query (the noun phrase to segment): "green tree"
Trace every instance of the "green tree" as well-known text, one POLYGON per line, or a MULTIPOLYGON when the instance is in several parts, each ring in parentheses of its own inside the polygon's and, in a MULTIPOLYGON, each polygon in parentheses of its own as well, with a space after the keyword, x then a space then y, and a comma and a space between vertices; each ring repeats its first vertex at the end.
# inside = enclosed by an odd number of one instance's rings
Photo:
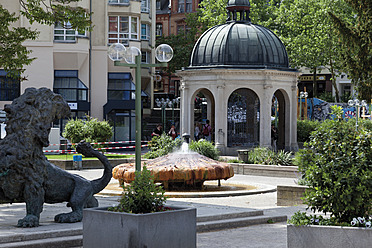
MULTIPOLYGON (((0 25, 0 67, 9 72, 12 77, 18 77, 24 71, 23 67, 30 64, 35 58, 30 58, 31 51, 22 45, 23 42, 27 40, 35 40, 38 36, 38 31, 30 28, 17 27, 16 22, 20 20, 20 16, 10 12, 0 4, 0 16, 1 20, 0 25)), ((44 0, 19 0, 20 6, 21 6, 20 15, 25 16, 32 25, 35 22, 48 25, 52 25, 56 22, 63 23, 71 23, 71 28, 81 31, 90 26, 90 14, 86 12, 86 10, 80 7, 72 7, 68 4, 81 1, 82 0, 58 0, 54 1, 44 0)))
POLYGON ((333 85, 336 91, 336 101, 340 101, 337 89, 335 86, 335 76, 339 63, 340 44, 337 39, 332 27, 330 17, 327 13, 332 10, 338 12, 347 11, 346 5, 341 0, 336 4, 330 0, 285 0, 278 4, 271 4, 271 11, 273 14, 268 23, 275 33, 277 33, 285 45, 289 56, 291 66, 299 68, 304 67, 310 68, 310 70, 313 74, 314 96, 318 96, 316 81, 316 75, 324 66, 328 66, 332 74, 333 85))
MULTIPOLYGON (((226 7, 228 0, 208 0, 200 2, 200 10, 198 13, 198 21, 201 25, 209 28, 217 25, 226 23, 227 16, 227 12, 226 7)), ((264 25, 269 18, 270 20, 271 14, 269 11, 269 5, 267 0, 256 0, 250 1, 251 9, 250 18, 252 22, 257 24, 264 25)), ((272 1, 274 5, 276 1, 272 1)))
POLYGON ((356 86, 360 98, 368 100, 372 98, 372 1, 352 0, 344 0, 355 12, 354 18, 351 20, 342 15, 331 10, 329 12, 338 34, 340 35, 342 42, 342 46, 346 52, 342 53, 341 56, 343 65, 343 69, 348 75, 356 86))
POLYGON ((157 37, 156 42, 157 46, 164 43, 169 45, 173 48, 174 54, 173 59, 168 63, 168 67, 165 70, 169 76, 176 71, 181 69, 182 67, 186 67, 190 65, 190 59, 193 48, 196 41, 200 35, 205 29, 202 24, 197 21, 198 17, 197 13, 190 13, 186 14, 186 18, 185 22, 186 22, 188 28, 185 32, 181 32, 176 35, 172 34, 168 36, 157 37))
POLYGON ((88 117, 88 120, 76 119, 72 119, 68 121, 63 132, 63 136, 68 139, 73 143, 77 143, 82 140, 86 140, 88 142, 103 142, 107 141, 112 137, 113 133, 111 126, 109 125, 107 121, 99 121, 95 118, 88 117))

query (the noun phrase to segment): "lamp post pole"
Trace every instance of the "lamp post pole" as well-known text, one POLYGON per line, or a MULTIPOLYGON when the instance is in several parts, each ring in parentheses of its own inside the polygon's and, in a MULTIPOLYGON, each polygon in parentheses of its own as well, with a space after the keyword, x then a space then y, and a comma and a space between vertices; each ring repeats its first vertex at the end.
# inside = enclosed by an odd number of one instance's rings
POLYGON ((123 44, 119 43, 115 43, 110 46, 108 51, 108 55, 110 59, 114 61, 114 66, 123 66, 133 68, 135 69, 135 167, 136 171, 141 171, 141 118, 141 102, 142 104, 141 95, 141 67, 166 67, 168 66, 167 62, 171 60, 173 56, 173 50, 170 46, 166 44, 162 44, 157 47, 155 51, 155 56, 160 63, 156 64, 141 64, 141 52, 138 48, 134 47, 125 48, 123 44), (119 62, 124 59, 127 63, 119 62))
POLYGON ((142 135, 141 126, 142 119, 141 112, 142 107, 141 94, 141 66, 148 67, 167 67, 168 63, 148 64, 141 64, 141 55, 137 55, 135 58, 135 64, 128 64, 117 61, 113 62, 115 66, 119 66, 130 67, 135 69, 135 125, 135 165, 136 171, 141 171, 141 133, 142 135))
POLYGON ((348 103, 349 106, 355 106, 356 110, 356 131, 358 131, 358 125, 359 111, 359 107, 365 107, 367 106, 367 102, 364 100, 361 101, 361 102, 357 99, 353 100, 349 100, 348 103))
POLYGON ((135 165, 136 171, 141 171, 141 138, 142 130, 141 123, 142 119, 141 112, 141 63, 141 55, 140 57, 139 55, 135 57, 135 65, 136 63, 135 72, 136 77, 135 84, 135 122, 136 120, 135 129, 136 129, 135 134, 135 165))

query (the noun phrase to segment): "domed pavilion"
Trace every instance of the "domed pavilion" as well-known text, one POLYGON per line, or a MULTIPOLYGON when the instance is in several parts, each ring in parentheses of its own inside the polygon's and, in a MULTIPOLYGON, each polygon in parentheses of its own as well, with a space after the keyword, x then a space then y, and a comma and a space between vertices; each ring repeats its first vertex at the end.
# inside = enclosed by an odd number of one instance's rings
POLYGON ((296 122, 297 110, 297 83, 298 71, 289 67, 287 52, 281 40, 270 30, 260 25, 252 24, 249 17, 250 9, 250 4, 248 0, 229 0, 227 5, 228 19, 225 24, 215 26, 204 32, 194 46, 190 61, 190 66, 177 72, 181 79, 181 134, 187 133, 194 137, 195 121, 205 122, 208 118, 214 131, 212 138, 222 155, 236 155, 238 150, 259 146, 272 147, 272 139, 271 124, 275 125, 277 132, 276 149, 297 150, 296 122), (202 120, 195 118, 195 99, 200 95, 204 96, 203 101, 207 107, 202 120))

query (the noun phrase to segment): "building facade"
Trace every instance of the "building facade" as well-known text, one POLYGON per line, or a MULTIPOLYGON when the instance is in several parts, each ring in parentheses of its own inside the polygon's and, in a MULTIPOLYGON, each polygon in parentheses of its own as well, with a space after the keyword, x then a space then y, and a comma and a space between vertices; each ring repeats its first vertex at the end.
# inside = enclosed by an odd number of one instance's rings
MULTIPOLYGON (((52 26, 37 24, 30 25, 25 17, 21 17, 17 25, 40 30, 39 39, 25 42, 25 46, 32 51, 31 57, 37 58, 26 69, 23 76, 28 79, 19 83, 7 78, 5 70, 0 70, 0 109, 24 92, 27 87, 47 87, 62 95, 69 104, 72 111, 72 118, 83 118, 87 115, 102 120, 106 118, 114 128, 114 140, 134 140, 135 132, 134 89, 135 75, 134 70, 127 67, 116 66, 107 56, 107 48, 114 43, 122 43, 126 46, 133 46, 139 48, 142 53, 142 63, 154 63, 155 32, 156 0, 142 0, 138 1, 126 0, 84 0, 70 5, 84 7, 87 12, 92 13, 92 31, 81 33, 69 28, 69 22, 62 25, 58 23, 52 26)), ((154 86, 153 81, 155 69, 143 67, 141 73, 143 111, 144 115, 149 112, 153 104, 154 86)), ((12 1, 0 0, 1 4, 7 9, 19 15, 21 7, 18 1, 12 1)), ((54 124, 62 127, 67 120, 54 124)))

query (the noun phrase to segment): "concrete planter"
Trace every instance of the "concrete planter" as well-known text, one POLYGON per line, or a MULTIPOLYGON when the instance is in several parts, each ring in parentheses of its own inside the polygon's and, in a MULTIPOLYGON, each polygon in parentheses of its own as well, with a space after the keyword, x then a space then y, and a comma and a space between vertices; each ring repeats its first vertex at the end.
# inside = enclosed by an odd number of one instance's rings
POLYGON ((172 207, 174 211, 169 211, 144 214, 134 214, 113 212, 107 211, 107 208, 84 209, 83 226, 83 247, 90 248, 100 248, 105 247, 116 248, 162 248, 166 247, 189 248, 196 248, 196 208, 180 208, 172 207))
POLYGON ((277 188, 277 205, 280 206, 292 206, 304 204, 302 199, 301 199, 304 195, 305 192, 308 187, 309 186, 303 186, 299 185, 295 186, 290 186, 278 185, 277 188))
POLYGON ((370 228, 343 227, 337 226, 317 226, 319 225, 311 226, 301 226, 287 225, 287 248, 320 248, 318 247, 327 248, 348 248, 353 247, 364 248, 371 247, 372 233, 372 229, 370 228))

